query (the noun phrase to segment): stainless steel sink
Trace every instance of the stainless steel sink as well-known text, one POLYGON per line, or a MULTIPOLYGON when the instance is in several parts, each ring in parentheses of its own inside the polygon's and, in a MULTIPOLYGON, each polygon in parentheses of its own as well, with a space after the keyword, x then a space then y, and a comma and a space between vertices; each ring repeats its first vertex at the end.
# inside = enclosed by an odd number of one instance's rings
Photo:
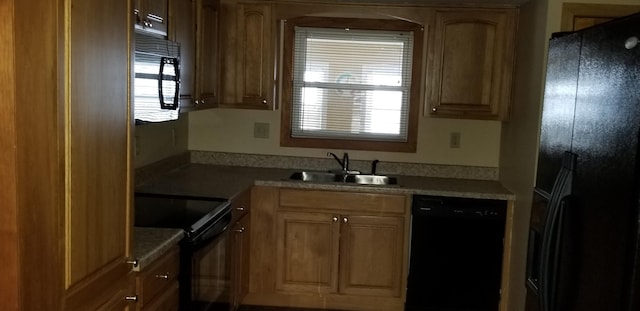
POLYGON ((371 185, 397 185, 397 178, 388 176, 378 175, 354 174, 356 175, 349 175, 345 176, 344 181, 347 183, 351 183, 371 185))
POLYGON ((383 175, 353 174, 336 173, 332 172, 308 171, 294 172, 289 179, 310 182, 340 182, 364 185, 397 185, 397 178, 383 175))
POLYGON ((312 182, 344 182, 343 174, 337 174, 329 172, 307 171, 302 171, 300 172, 296 172, 291 175, 289 179, 298 180, 312 182))

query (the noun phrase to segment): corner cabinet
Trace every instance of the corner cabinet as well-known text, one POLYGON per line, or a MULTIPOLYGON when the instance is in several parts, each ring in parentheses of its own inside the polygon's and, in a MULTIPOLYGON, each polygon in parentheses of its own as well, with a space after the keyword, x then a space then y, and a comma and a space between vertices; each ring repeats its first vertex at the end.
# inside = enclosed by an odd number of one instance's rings
POLYGON ((430 53, 431 59, 427 71, 427 104, 425 108, 431 116, 459 118, 501 120, 508 120, 511 95, 512 74, 514 67, 514 62, 517 9, 436 9, 434 13, 433 25, 430 25, 430 53))
POLYGON ((404 306, 408 255, 409 199, 404 195, 357 192, 329 191, 260 187, 255 187, 253 217, 260 217, 261 223, 251 236, 252 253, 250 291, 244 303, 310 308, 350 309, 356 306, 363 310, 403 310, 404 306), (270 250, 262 245, 273 245, 270 250))
POLYGON ((219 71, 218 67, 219 61, 218 41, 219 29, 219 0, 172 0, 171 7, 173 31, 171 35, 172 39, 181 44, 181 85, 180 106, 182 112, 212 108, 216 107, 218 100, 219 86, 218 79, 219 71))
POLYGON ((275 51, 273 34, 275 26, 272 16, 272 5, 268 3, 254 2, 239 2, 223 0, 221 6, 221 28, 225 30, 220 36, 221 48, 221 95, 220 106, 230 108, 257 109, 274 109, 274 56, 275 51))

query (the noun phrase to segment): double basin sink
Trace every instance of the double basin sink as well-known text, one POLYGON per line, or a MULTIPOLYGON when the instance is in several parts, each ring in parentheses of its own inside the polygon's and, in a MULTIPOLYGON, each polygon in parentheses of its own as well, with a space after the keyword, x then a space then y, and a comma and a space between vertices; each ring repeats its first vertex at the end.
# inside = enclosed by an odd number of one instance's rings
POLYGON ((294 172, 290 177, 291 180, 296 180, 308 182, 336 182, 363 185, 397 185, 397 178, 389 176, 381 175, 363 174, 357 173, 335 172, 309 171, 294 172))

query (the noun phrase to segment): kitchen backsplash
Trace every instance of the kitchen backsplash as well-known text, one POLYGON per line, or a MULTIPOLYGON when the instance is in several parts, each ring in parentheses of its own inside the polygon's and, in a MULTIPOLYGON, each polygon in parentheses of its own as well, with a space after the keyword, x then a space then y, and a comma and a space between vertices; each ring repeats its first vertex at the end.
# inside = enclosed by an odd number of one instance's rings
MULTIPOLYGON (((331 157, 323 158, 301 157, 273 155, 266 155, 201 151, 190 151, 190 163, 237 166, 293 169, 316 170, 322 171, 340 169, 339 164, 331 157)), ((377 174, 390 175, 424 176, 433 177, 484 180, 499 180, 499 169, 494 167, 480 167, 445 165, 436 165, 416 163, 386 162, 381 160, 377 165, 377 174)), ((350 160, 350 169, 360 171, 364 173, 371 173, 371 161, 350 160)))

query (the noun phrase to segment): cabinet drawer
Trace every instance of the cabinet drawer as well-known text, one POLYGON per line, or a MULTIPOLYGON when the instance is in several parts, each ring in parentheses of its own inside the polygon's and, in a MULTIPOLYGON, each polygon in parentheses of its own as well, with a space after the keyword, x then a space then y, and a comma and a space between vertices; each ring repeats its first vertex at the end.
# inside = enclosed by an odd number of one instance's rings
POLYGON ((171 283, 170 287, 165 290, 162 295, 159 296, 150 303, 144 306, 142 310, 147 311, 177 311, 179 307, 179 288, 178 281, 174 279, 171 283))
POLYGON ((247 189, 239 195, 233 199, 231 203, 232 213, 232 222, 235 222, 248 213, 250 208, 251 196, 251 189, 247 189))
POLYGON ((404 214, 406 210, 406 196, 402 195, 348 192, 309 190, 285 189, 280 189, 280 206, 284 207, 305 208, 344 211, 355 211, 360 212, 365 211, 380 214, 392 213, 395 214, 404 214))
POLYGON ((163 256, 150 266, 146 268, 140 273, 136 279, 137 292, 139 293, 139 305, 144 308, 146 304, 150 302, 159 294, 168 290, 170 285, 176 284, 179 271, 179 250, 177 246, 175 248, 163 256))

